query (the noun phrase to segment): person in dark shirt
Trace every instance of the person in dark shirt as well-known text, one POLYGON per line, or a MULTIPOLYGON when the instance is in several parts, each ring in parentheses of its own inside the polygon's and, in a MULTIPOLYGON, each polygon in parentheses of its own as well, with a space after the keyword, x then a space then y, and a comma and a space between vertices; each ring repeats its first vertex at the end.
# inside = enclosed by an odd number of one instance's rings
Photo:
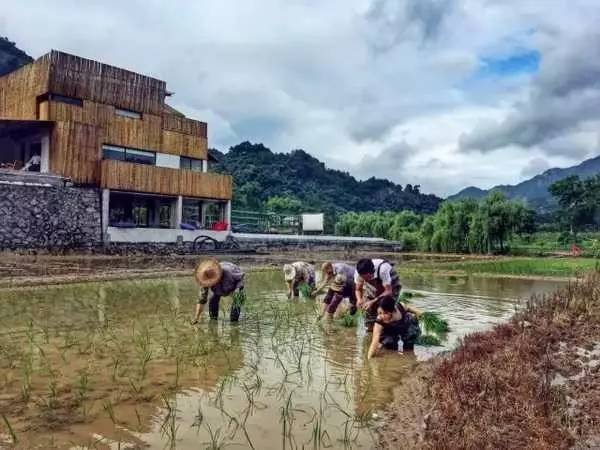
MULTIPOLYGON (((230 262, 220 262, 215 259, 207 259, 199 263, 195 271, 195 278, 200 288, 199 296, 194 317, 192 321, 193 325, 197 323, 206 303, 209 303, 209 315, 211 319, 218 319, 220 298, 224 296, 229 296, 237 292, 243 294, 245 273, 236 265, 230 262)), ((231 308, 230 319, 233 322, 238 320, 241 310, 241 303, 234 301, 231 308)))
POLYGON ((403 352, 413 352, 415 342, 421 333, 418 320, 422 312, 415 308, 396 301, 395 297, 389 296, 385 296, 380 299, 377 314, 377 318, 374 325, 371 344, 368 353, 368 359, 373 358, 382 348, 391 350, 398 351, 399 347, 399 341, 402 340, 403 348, 403 352))

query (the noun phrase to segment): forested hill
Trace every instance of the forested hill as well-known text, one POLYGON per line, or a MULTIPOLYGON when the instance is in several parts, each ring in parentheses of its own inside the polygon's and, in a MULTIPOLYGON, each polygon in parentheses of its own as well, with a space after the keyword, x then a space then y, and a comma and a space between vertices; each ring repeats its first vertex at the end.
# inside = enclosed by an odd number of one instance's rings
POLYGON ((548 190, 549 186, 555 182, 573 175, 576 175, 583 179, 600 174, 600 156, 583 161, 580 165, 564 168, 556 168, 550 169, 530 179, 515 185, 500 185, 487 190, 480 189, 472 186, 464 189, 453 196, 448 197, 448 200, 458 200, 466 198, 470 198, 479 199, 485 197, 490 191, 499 191, 505 194, 508 198, 518 200, 523 200, 531 207, 541 212, 546 212, 553 209, 556 205, 555 201, 548 190))
POLYGON ((4 75, 13 71, 28 63, 32 62, 34 59, 15 46, 15 43, 10 41, 4 37, 0 37, 0 76, 4 75))
POLYGON ((346 172, 329 169, 323 163, 302 150, 295 150, 290 153, 274 153, 263 145, 244 142, 224 153, 211 149, 211 153, 219 162, 212 165, 213 170, 231 174, 234 178, 234 209, 262 209, 269 199, 275 197, 286 197, 299 200, 304 211, 340 212, 351 211, 401 210, 408 209, 418 212, 434 212, 442 199, 435 196, 420 193, 419 187, 408 184, 404 187, 383 179, 372 178, 365 181, 359 181, 346 172))

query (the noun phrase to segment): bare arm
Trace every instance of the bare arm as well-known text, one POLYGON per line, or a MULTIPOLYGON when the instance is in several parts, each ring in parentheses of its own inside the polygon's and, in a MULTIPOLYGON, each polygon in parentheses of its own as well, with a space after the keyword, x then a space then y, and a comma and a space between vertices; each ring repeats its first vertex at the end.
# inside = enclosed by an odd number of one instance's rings
POLYGON ((322 292, 331 280, 331 277, 329 277, 323 279, 312 292, 312 295, 315 296, 322 292))
POLYGON ((365 301, 363 295, 364 291, 362 282, 357 282, 355 288, 355 294, 357 301, 357 306, 361 308, 365 301))
POLYGON ((287 294, 288 298, 291 298, 293 294, 293 282, 291 281, 286 281, 287 289, 288 290, 287 294))
POLYGON ((368 359, 372 359, 376 355, 378 351, 381 347, 380 340, 381 334, 383 327, 379 323, 375 323, 372 335, 372 339, 368 353, 368 359))
POLYGON ((414 306, 403 303, 401 303, 405 310, 413 314, 417 317, 417 320, 422 314, 424 312, 415 307, 414 306))

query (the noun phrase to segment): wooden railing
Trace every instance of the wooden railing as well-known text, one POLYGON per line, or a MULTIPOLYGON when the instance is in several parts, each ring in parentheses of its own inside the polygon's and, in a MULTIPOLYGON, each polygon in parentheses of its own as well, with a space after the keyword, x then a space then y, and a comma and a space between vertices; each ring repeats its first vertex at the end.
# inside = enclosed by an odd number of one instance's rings
POLYGON ((196 172, 188 170, 173 169, 113 160, 101 160, 101 188, 168 195, 180 195, 188 197, 198 197, 225 200, 230 200, 232 196, 232 178, 227 175, 196 172))

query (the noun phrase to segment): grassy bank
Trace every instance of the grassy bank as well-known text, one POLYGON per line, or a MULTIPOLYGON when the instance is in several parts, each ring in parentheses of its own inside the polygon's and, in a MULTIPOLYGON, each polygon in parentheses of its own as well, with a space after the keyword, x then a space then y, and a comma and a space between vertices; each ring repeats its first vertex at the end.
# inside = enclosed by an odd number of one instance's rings
POLYGON ((508 323, 497 326, 490 331, 469 335, 450 356, 434 364, 433 373, 410 380, 422 395, 418 400, 421 406, 411 418, 402 412, 402 406, 399 402, 390 413, 395 419, 382 430, 383 447, 394 448, 400 438, 412 448, 455 448, 468 449, 491 448, 597 448, 600 429, 600 381, 597 374, 600 364, 600 274, 596 273, 546 297, 535 297, 508 323), (407 428, 404 424, 413 422, 423 426, 407 428), (412 436, 406 436, 406 429, 411 430, 412 436))
POLYGON ((568 278, 580 276, 587 272, 597 269, 600 265, 600 260, 592 258, 513 258, 508 257, 489 260, 467 260, 455 262, 429 263, 420 263, 406 266, 400 270, 412 270, 438 272, 443 272, 468 275, 472 274, 547 277, 561 277, 568 278))

